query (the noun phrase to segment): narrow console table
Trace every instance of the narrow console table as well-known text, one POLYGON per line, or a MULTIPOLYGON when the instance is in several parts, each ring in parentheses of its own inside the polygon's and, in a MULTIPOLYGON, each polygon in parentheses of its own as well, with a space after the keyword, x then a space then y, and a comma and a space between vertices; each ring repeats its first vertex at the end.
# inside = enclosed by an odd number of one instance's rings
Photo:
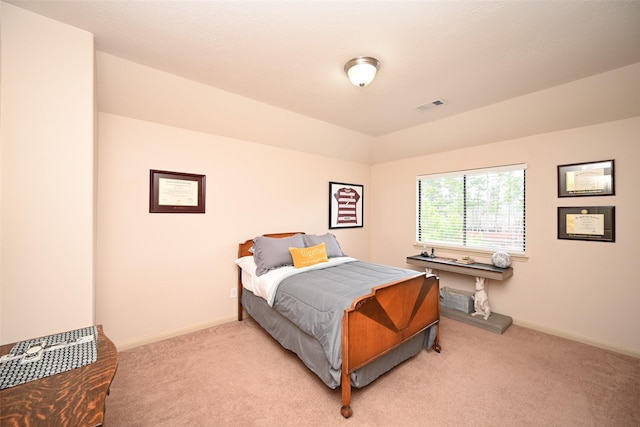
MULTIPOLYGON (((486 279, 490 279, 502 281, 513 275, 513 267, 503 268, 497 267, 491 264, 479 263, 465 264, 458 262, 454 259, 441 257, 432 257, 420 255, 406 257, 407 264, 416 265, 425 268, 427 273, 431 273, 433 269, 472 276, 479 278, 483 281, 486 279)), ((489 330, 493 332, 502 333, 512 324, 512 318, 492 311, 490 316, 486 319, 481 316, 473 316, 472 314, 443 307, 441 307, 441 313, 446 316, 458 320, 489 330)))
MULTIPOLYGON (((5 427, 33 426, 80 427, 92 427, 102 425, 105 411, 105 400, 117 368, 118 357, 115 345, 104 333, 101 325, 98 325, 97 350, 97 358, 94 363, 12 387, 0 390, 0 426, 5 427)), ((14 344, 0 345, 0 356, 9 353, 14 344)))
POLYGON ((407 263, 433 269, 474 276, 497 280, 505 280, 513 275, 513 267, 502 268, 489 264, 480 263, 464 264, 456 262, 454 259, 437 257, 430 257, 419 255, 416 255, 407 257, 407 263))

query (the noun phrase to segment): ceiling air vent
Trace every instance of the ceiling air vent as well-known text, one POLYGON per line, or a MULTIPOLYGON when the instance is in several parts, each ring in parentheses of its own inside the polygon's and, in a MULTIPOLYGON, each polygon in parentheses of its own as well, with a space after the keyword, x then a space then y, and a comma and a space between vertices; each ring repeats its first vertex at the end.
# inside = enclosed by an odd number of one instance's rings
POLYGON ((446 101, 442 99, 437 99, 435 100, 434 100, 418 106, 414 108, 419 111, 425 111, 434 108, 439 107, 446 104, 446 101))

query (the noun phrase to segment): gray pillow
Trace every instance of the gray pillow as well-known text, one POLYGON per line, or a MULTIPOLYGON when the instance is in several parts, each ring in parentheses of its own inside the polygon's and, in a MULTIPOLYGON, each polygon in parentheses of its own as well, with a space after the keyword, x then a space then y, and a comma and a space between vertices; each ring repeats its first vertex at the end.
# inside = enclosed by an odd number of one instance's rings
POLYGON ((324 242, 325 244, 328 258, 345 256, 335 236, 330 233, 322 235, 316 235, 308 234, 302 235, 306 247, 314 246, 324 242))
POLYGON ((294 264, 288 247, 304 248, 305 245, 301 234, 297 234, 290 237, 282 238, 274 238, 261 236, 254 238, 253 253, 255 263, 257 267, 256 272, 256 276, 260 276, 275 268, 294 264))

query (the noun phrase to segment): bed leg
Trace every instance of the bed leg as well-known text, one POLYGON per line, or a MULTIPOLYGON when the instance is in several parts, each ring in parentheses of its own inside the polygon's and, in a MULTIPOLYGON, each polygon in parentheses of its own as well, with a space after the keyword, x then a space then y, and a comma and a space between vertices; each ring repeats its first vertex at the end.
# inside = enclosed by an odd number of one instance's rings
POLYGON ((440 329, 439 324, 437 325, 436 336, 434 342, 432 346, 433 350, 434 350, 438 353, 442 352, 441 351, 441 347, 439 343, 439 335, 440 329))
POLYGON ((352 416, 353 412, 353 411, 349 405, 347 405, 341 407, 341 415, 342 413, 343 417, 348 418, 352 416))
MULTIPOLYGON (((348 418, 352 416, 353 412, 352 408, 350 407, 351 397, 351 389, 350 374, 344 372, 347 370, 343 368, 341 383, 342 399, 342 406, 340 411, 344 418, 348 418)), ((345 363, 343 360, 343 364, 345 363)))

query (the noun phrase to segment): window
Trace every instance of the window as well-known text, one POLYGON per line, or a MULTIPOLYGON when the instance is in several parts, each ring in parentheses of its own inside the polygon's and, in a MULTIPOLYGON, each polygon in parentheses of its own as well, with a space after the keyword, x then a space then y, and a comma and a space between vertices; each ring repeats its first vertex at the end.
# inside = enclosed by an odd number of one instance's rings
POLYGON ((526 164, 421 176, 417 176, 417 240, 419 244, 455 246, 485 250, 524 253, 525 249, 525 178, 526 164))

